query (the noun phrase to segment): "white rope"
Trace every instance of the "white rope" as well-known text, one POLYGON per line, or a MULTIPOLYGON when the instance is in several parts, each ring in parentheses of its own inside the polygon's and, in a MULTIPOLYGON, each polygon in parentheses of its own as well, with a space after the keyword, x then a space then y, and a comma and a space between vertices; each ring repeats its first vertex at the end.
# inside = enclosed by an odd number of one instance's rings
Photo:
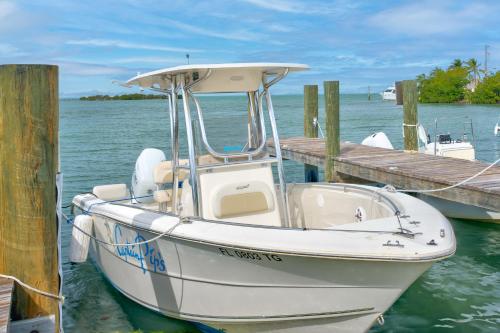
POLYGON ((320 124, 317 118, 315 117, 313 120, 313 126, 318 128, 320 134, 323 139, 325 137, 320 125, 320 124))
POLYGON ((23 282, 17 278, 13 276, 9 275, 0 274, 0 277, 12 280, 16 282, 23 287, 27 289, 37 293, 44 296, 58 300, 60 302, 64 302, 64 296, 50 293, 36 288, 29 285, 23 282))
POLYGON ((491 168, 497 164, 500 163, 500 159, 498 159, 479 172, 470 177, 455 184, 441 188, 434 189, 420 190, 414 189, 398 190, 394 188, 394 187, 390 185, 387 185, 383 188, 389 191, 405 192, 422 193, 428 193, 448 190, 462 185, 474 179, 484 173, 491 168))
MULTIPOLYGON (((174 226, 166 231, 150 239, 144 241, 131 243, 112 243, 101 240, 83 230, 79 227, 73 223, 72 224, 74 228, 75 228, 85 235, 98 242, 99 243, 115 247, 122 246, 130 246, 141 245, 149 243, 155 241, 160 238, 166 235, 168 235, 178 226, 183 223, 187 219, 186 217, 182 217, 174 226)), ((67 221, 71 221, 67 216, 63 214, 63 216, 67 221)))
POLYGON ((418 129, 419 123, 415 124, 407 124, 403 122, 402 127, 402 135, 404 139, 405 137, 404 128, 407 127, 415 127, 415 128, 417 132, 417 138, 418 136, 418 129))

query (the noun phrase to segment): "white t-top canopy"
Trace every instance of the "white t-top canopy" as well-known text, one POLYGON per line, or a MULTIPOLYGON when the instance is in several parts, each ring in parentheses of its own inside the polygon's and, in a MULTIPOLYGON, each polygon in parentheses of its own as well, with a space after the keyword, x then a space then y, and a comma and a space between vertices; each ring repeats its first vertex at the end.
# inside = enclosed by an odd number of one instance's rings
POLYGON ((170 88, 173 78, 178 77, 183 74, 188 85, 198 80, 201 80, 192 86, 191 91, 211 93, 218 92, 245 92, 258 90, 262 80, 263 75, 274 76, 283 74, 287 71, 301 71, 309 69, 308 65, 288 63, 230 63, 228 64, 197 64, 180 66, 157 70, 136 76, 127 81, 127 85, 136 85, 146 89, 151 88, 166 90, 170 88), (209 75, 205 78, 209 70, 209 75))

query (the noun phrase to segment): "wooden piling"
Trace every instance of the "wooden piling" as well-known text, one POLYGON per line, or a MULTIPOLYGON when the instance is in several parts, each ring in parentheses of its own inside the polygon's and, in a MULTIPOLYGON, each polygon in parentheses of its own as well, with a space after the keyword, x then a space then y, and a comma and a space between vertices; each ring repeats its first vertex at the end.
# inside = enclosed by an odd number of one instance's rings
POLYGON ((403 113, 404 111, 403 122, 404 148, 407 151, 418 151, 418 138, 417 131, 418 115, 417 108, 418 96, 417 85, 415 80, 406 80, 402 82, 403 98, 403 113))
POLYGON ((334 158, 338 156, 340 152, 340 119, 339 115, 340 111, 339 102, 339 81, 325 81, 324 84, 325 109, 326 115, 326 150, 325 173, 325 177, 326 181, 331 182, 335 181, 336 179, 334 167, 334 158))
MULTIPOLYGON (((314 138, 318 137, 318 126, 315 126, 315 118, 318 122, 318 85, 304 85, 304 136, 310 138, 314 138)), ((318 182, 318 167, 313 165, 305 164, 304 166, 305 178, 305 182, 318 182)))
MULTIPOLYGON (((24 282, 41 290, 57 294, 59 289, 56 206, 56 176, 58 165, 58 67, 49 65, 1 65, 0 70, 0 253, 0 273, 12 275, 24 282)), ((59 322, 58 301, 38 294, 17 286, 12 314, 12 320, 26 319, 46 315, 55 314, 57 323, 59 322)))
POLYGON ((403 105, 403 94, 402 85, 402 81, 397 81, 395 82, 396 98, 396 105, 403 105))

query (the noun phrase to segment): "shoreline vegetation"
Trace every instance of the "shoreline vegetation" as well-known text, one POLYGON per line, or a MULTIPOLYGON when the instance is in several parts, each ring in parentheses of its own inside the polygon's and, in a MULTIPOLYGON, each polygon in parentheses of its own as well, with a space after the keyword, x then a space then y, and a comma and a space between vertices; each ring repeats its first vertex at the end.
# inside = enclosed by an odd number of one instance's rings
POLYGON ((107 95, 97 95, 81 97, 80 96, 79 100, 86 101, 97 101, 120 100, 141 100, 162 99, 166 99, 167 95, 153 94, 145 94, 135 93, 133 94, 127 94, 111 96, 107 95))
POLYGON ((481 66, 474 57, 465 62, 459 59, 455 59, 447 69, 442 69, 437 67, 428 74, 421 74, 416 77, 419 93, 419 102, 424 103, 452 103, 475 104, 500 104, 500 71, 494 72, 489 72, 479 69, 481 66))

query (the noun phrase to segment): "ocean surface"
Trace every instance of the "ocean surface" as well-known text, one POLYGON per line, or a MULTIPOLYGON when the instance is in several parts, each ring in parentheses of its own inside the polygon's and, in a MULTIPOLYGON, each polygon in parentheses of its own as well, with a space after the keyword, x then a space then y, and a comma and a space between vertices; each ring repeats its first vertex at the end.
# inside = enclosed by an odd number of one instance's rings
MULTIPOLYGON (((384 326, 375 325, 370 332, 498 332, 500 328, 500 225, 469 221, 452 220, 458 243, 457 255, 436 264, 412 285, 386 313, 384 326)), ((60 133, 61 165, 64 176, 64 203, 69 203, 75 194, 91 191, 94 185, 130 182, 136 158, 145 147, 162 148, 169 157, 169 120, 165 100, 130 101, 94 101, 62 100, 60 104, 60 133)), ((63 224, 62 240, 65 303, 63 310, 63 323, 66 332, 163 332, 176 333, 199 332, 191 324, 158 315, 130 301, 113 289, 91 262, 75 265, 68 261, 71 226, 63 224)), ((450 133, 455 138, 463 136, 465 122, 473 121, 477 159, 492 162, 500 157, 500 137, 493 137, 493 129, 500 116, 500 106, 440 105, 419 105, 419 120, 434 135, 434 120, 438 118, 438 133, 450 133)), ((376 95, 370 102, 365 95, 341 95, 341 140, 358 142, 375 131, 386 132, 396 149, 402 147, 402 108, 390 102, 384 102, 376 95)), ((217 148, 244 144, 246 130, 246 97, 242 96, 201 97, 209 141, 217 148)), ((273 96, 280 137, 303 135, 303 96, 273 96)), ((290 161, 285 162, 287 182, 303 182, 303 165, 290 161)), ((320 96, 320 124, 324 128, 325 119, 322 96, 320 96)), ((186 152, 186 144, 181 140, 182 152, 186 152)), ((181 125, 181 138, 184 132, 181 125)))

